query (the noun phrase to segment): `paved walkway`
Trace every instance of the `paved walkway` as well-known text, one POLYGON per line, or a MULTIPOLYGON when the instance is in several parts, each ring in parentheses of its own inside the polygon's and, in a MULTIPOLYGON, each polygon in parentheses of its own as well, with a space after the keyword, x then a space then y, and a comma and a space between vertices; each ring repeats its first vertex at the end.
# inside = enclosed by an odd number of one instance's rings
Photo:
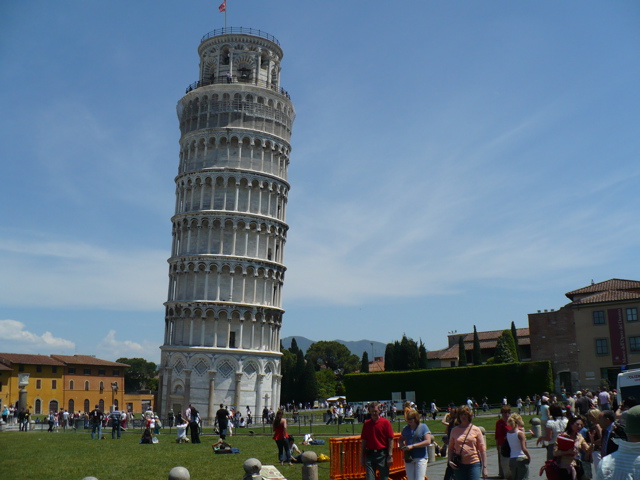
MULTIPOLYGON (((545 476, 541 477, 538 476, 539 471, 546 461, 547 450, 543 447, 536 447, 536 438, 527 440, 527 447, 531 456, 531 461, 529 475, 529 479, 546 478, 545 476)), ((442 459, 428 464, 427 473, 428 480, 439 480, 443 479, 447 464, 446 459, 442 459)), ((498 453, 496 448, 491 448, 487 453, 487 461, 489 469, 489 478, 498 478, 498 453)))

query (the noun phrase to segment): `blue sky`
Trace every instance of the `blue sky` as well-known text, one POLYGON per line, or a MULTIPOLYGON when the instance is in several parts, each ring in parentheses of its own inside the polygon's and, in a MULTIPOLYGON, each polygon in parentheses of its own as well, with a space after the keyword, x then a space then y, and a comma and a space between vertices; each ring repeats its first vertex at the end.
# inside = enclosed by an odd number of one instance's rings
MULTIPOLYGON (((611 278, 639 279, 639 221, 640 3, 629 1, 384 1, 228 0, 228 26, 253 27, 276 36, 284 49, 282 85, 291 95, 298 115, 294 127, 285 262, 288 268, 283 297, 286 312, 281 336, 297 335, 318 339, 394 341, 406 333, 432 349, 445 348, 447 331, 488 330, 527 326, 527 314, 567 304, 565 292, 611 278)), ((164 326, 163 303, 166 299, 179 134, 175 105, 198 74, 197 46, 204 33, 225 26, 216 1, 62 1, 3 2, 0 6, 0 152, 3 179, 0 200, 0 352, 95 354, 105 359, 139 356, 158 362, 164 326)))

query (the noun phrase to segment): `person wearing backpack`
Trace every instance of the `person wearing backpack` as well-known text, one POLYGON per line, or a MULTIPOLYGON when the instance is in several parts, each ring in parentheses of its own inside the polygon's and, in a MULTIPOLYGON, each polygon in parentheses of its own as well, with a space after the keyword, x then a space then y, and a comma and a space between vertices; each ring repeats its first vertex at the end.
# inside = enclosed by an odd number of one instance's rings
POLYGON ((89 418, 91 425, 92 430, 91 435, 91 439, 94 440, 96 431, 98 432, 97 438, 99 441, 102 437, 102 426, 103 414, 101 410, 99 409, 99 405, 95 405, 95 409, 89 414, 89 418))

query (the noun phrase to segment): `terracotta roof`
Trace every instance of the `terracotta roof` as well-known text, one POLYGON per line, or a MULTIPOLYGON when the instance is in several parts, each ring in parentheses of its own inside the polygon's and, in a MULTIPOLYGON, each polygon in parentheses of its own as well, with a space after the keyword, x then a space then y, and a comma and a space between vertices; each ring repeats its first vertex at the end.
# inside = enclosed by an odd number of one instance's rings
POLYGON ((41 365, 66 366, 63 362, 46 355, 25 354, 7 353, 0 353, 0 361, 6 364, 30 364, 41 365))
POLYGON ((571 303, 571 305, 580 305, 602 303, 629 300, 640 299, 640 292, 618 291, 609 291, 605 292, 601 292, 596 294, 581 298, 571 303))
POLYGON ((433 351, 427 351, 427 360, 446 359, 453 359, 458 360, 458 354, 459 350, 457 344, 453 346, 446 349, 433 351))
POLYGON ((0 363, 0 371, 10 371, 14 370, 12 368, 7 366, 2 363, 0 363))
POLYGON ((125 367, 129 367, 129 365, 100 359, 89 355, 51 355, 51 357, 65 363, 69 365, 89 365, 102 366, 125 367))
POLYGON ((384 360, 375 360, 371 362, 369 362, 369 372, 384 372, 385 370, 385 364, 384 360))
POLYGON ((592 293, 597 293, 616 290, 635 290, 640 291, 640 281, 627 280, 621 279, 611 279, 606 281, 597 283, 564 294, 572 301, 574 296, 592 293))

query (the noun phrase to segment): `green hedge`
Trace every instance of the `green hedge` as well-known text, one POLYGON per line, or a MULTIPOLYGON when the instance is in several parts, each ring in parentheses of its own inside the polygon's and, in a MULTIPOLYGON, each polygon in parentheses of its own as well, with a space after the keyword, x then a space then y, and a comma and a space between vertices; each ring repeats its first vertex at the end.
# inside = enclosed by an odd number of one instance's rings
POLYGON ((392 392, 402 392, 404 399, 406 391, 415 391, 418 406, 425 400, 429 405, 433 398, 440 407, 452 402, 458 405, 466 402, 467 397, 472 396, 479 402, 486 395, 489 399, 489 403, 500 403, 505 394, 510 404, 514 406, 518 397, 524 398, 528 395, 533 399, 534 393, 553 392, 553 379, 551 363, 547 361, 533 362, 433 369, 398 372, 384 372, 346 375, 344 381, 348 402, 355 402, 388 399, 392 399, 392 392))

